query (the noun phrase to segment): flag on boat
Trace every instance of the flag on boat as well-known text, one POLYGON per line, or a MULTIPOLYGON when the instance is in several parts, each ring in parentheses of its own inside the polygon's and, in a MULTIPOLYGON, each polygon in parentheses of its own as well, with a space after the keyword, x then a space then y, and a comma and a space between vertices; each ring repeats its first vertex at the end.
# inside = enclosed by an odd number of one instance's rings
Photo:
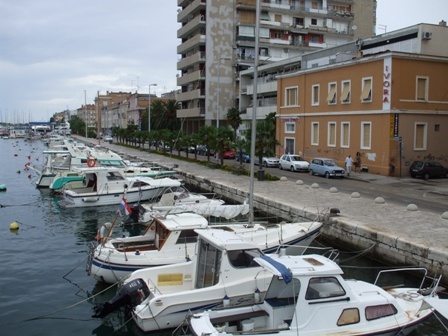
POLYGON ((126 199, 127 198, 123 197, 119 205, 119 211, 122 216, 125 215, 129 215, 131 212, 132 211, 129 205, 127 204, 126 199))

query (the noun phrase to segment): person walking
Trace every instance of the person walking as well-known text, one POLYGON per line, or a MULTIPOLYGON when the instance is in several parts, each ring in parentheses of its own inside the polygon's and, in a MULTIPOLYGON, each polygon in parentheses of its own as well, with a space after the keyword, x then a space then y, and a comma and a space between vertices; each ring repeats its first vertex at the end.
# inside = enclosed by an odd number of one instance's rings
POLYGON ((346 169, 347 173, 347 176, 350 176, 351 171, 353 164, 353 158, 352 160, 351 155, 348 155, 345 160, 346 169))

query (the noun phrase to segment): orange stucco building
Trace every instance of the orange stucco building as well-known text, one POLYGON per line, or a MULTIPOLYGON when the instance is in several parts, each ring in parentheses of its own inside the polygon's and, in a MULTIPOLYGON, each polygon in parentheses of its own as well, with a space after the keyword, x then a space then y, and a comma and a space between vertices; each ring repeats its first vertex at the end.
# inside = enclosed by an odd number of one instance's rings
POLYGON ((308 160, 318 156, 333 158, 339 164, 344 166, 345 157, 350 154, 356 161, 356 153, 361 152, 361 163, 364 170, 382 175, 407 176, 409 167, 414 160, 431 159, 439 161, 448 167, 448 57, 430 56, 392 51, 384 51, 362 57, 361 52, 350 61, 303 70, 295 74, 281 76, 278 80, 277 123, 277 138, 280 144, 277 148, 277 156, 286 152, 301 153, 308 160))

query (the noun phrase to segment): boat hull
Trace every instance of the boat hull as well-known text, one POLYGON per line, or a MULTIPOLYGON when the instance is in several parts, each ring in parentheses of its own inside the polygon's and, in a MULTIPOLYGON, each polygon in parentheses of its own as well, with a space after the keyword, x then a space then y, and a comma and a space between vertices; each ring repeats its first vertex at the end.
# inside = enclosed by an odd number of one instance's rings
POLYGON ((94 192, 78 194, 69 190, 64 191, 63 197, 58 203, 60 207, 64 209, 68 208, 89 207, 112 205, 119 205, 124 195, 126 195, 126 201, 129 203, 135 203, 158 198, 164 193, 167 187, 154 187, 150 189, 140 190, 126 190, 113 192, 106 194, 99 194, 94 192))

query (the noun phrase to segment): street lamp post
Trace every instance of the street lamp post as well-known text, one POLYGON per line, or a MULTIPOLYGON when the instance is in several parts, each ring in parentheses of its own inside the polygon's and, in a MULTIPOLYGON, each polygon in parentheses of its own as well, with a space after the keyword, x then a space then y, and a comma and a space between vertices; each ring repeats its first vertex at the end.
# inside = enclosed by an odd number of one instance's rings
POLYGON ((217 100, 217 104, 216 115, 217 113, 216 120, 216 127, 219 128, 220 112, 220 75, 221 61, 224 60, 230 60, 230 57, 221 57, 219 58, 218 71, 218 80, 217 93, 218 91, 217 100))
POLYGON ((151 86, 157 86, 157 84, 149 84, 149 88, 148 105, 148 132, 152 131, 151 130, 151 126, 150 113, 151 105, 150 107, 151 101, 151 95, 150 97, 151 93, 151 86))

